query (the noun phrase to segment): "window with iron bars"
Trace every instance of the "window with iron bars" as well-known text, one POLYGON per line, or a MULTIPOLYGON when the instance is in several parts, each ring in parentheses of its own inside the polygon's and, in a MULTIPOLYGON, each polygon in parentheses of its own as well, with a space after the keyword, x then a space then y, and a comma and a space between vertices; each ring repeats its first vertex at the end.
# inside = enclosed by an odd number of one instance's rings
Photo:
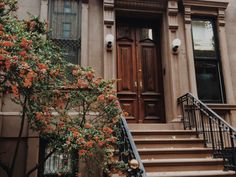
POLYGON ((50 31, 48 35, 49 40, 50 39, 63 50, 64 57, 70 62, 74 64, 80 64, 80 12, 80 8, 79 1, 77 0, 49 0, 49 23, 50 31))
POLYGON ((78 154, 74 151, 66 152, 62 152, 57 150, 55 151, 51 148, 48 146, 48 142, 45 142, 47 141, 41 139, 40 141, 40 145, 39 160, 40 167, 38 171, 38 177, 70 177, 75 176, 78 171, 78 154))

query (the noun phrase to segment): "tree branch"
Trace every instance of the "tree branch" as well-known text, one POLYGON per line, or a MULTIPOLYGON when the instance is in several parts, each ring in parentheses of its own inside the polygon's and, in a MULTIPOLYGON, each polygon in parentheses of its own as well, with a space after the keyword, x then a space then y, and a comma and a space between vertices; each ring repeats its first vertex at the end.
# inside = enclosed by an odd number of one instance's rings
POLYGON ((12 176, 15 166, 16 162, 16 159, 17 157, 20 144, 22 135, 23 132, 25 119, 26 113, 27 107, 26 109, 27 100, 27 96, 25 96, 23 105, 23 109, 22 113, 21 120, 20 130, 17 138, 17 142, 13 157, 11 166, 10 167, 10 173, 11 175, 9 176, 12 176))
POLYGON ((36 170, 43 164, 44 164, 44 163, 56 150, 56 148, 55 148, 42 160, 44 161, 40 161, 42 162, 36 164, 35 166, 26 173, 25 177, 29 177, 31 173, 32 173, 36 170))

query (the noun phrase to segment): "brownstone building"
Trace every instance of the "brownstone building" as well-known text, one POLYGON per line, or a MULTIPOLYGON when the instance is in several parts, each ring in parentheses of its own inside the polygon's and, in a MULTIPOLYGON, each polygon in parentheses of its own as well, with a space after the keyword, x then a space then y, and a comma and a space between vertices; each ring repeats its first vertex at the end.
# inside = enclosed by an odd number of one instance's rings
MULTIPOLYGON (((118 95, 123 109, 129 114, 126 118, 130 124, 131 131, 142 133, 149 137, 144 130, 149 129, 157 133, 160 130, 167 131, 183 129, 183 113, 176 99, 189 92, 216 112, 232 126, 236 127, 236 66, 236 52, 235 48, 236 34, 236 5, 235 0, 18 0, 19 8, 17 15, 22 19, 27 18, 27 11, 43 20, 47 20, 50 27, 52 29, 48 37, 64 49, 64 55, 70 62, 84 66, 92 66, 98 74, 106 79, 119 79, 117 86, 118 95)), ((0 133, 1 139, 0 154, 5 151, 11 151, 15 141, 19 111, 6 97, 2 96, 0 108, 0 133)), ((189 158, 183 157, 185 163, 182 167, 191 162, 199 163, 194 170, 194 164, 184 170, 179 167, 169 170, 174 165, 168 164, 166 168, 158 166, 152 168, 148 164, 146 170, 154 173, 150 176, 172 176, 164 172, 172 171, 183 176, 191 176, 190 171, 201 171, 197 176, 226 175, 219 164, 212 165, 200 160, 189 154, 189 158), (200 163, 206 166, 203 168, 199 167, 200 163), (158 168, 163 169, 158 172, 158 168)), ((15 173, 15 177, 21 177, 22 172, 33 166, 39 160, 39 140, 25 125, 24 140, 21 145, 22 152, 18 158, 19 167, 15 173)), ((151 154, 147 159, 156 159, 155 154, 151 154)), ((155 161, 155 163, 167 163, 164 156, 164 161, 155 161)), ((192 154, 201 154, 198 149, 192 154)), ((173 148, 176 146, 167 145, 166 148, 173 148)), ((2 155, 3 161, 9 157, 2 155)), ((37 171, 30 176, 38 176, 37 171)), ((174 134, 172 140, 179 137, 174 134)), ((0 177, 4 176, 0 168, 0 177)), ((159 149, 158 153, 166 153, 159 149)), ((181 152, 180 148, 175 151, 181 152)), ((229 175, 236 175, 231 173, 229 175)))

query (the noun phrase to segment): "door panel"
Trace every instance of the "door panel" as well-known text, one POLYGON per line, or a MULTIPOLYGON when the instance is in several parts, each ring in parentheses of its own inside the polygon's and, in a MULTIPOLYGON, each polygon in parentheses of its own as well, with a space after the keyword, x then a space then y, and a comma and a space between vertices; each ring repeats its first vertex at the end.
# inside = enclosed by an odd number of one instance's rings
POLYGON ((128 113, 127 118, 129 122, 144 123, 160 122, 164 122, 164 109, 162 79, 161 67, 161 63, 160 56, 157 49, 157 45, 154 40, 155 40, 155 36, 152 28, 133 27, 129 26, 118 25, 117 34, 117 63, 118 79, 121 79, 118 82, 118 96, 120 100, 122 109, 128 113))
POLYGON ((143 84, 143 88, 142 93, 151 92, 155 93, 158 92, 157 84, 156 61, 155 46, 141 46, 142 66, 143 84))
POLYGON ((134 87, 135 77, 134 73, 135 67, 131 64, 135 61, 132 61, 134 57, 133 54, 134 46, 133 48, 132 44, 121 44, 123 43, 117 45, 119 46, 117 47, 118 51, 118 58, 119 56, 118 66, 119 70, 118 71, 118 79, 122 79, 119 81, 118 88, 118 92, 136 92, 135 88, 134 87))
POLYGON ((137 102, 137 99, 131 99, 133 98, 128 99, 126 98, 122 98, 122 95, 120 95, 120 100, 119 98, 120 104, 123 110, 125 110, 128 114, 126 118, 129 122, 133 122, 134 124, 136 121, 137 116, 138 118, 137 102))
POLYGON ((147 121, 153 122, 157 121, 158 122, 162 122, 162 109, 163 109, 161 104, 162 104, 160 100, 154 99, 152 100, 148 99, 144 99, 144 122, 147 121))

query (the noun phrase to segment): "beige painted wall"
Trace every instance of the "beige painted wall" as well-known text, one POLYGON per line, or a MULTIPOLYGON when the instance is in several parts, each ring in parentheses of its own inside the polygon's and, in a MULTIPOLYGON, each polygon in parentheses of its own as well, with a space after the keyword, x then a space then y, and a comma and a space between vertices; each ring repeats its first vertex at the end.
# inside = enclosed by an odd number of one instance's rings
POLYGON ((33 14, 31 15, 39 16, 40 14, 40 0, 18 0, 18 4, 19 10, 18 8, 17 14, 20 19, 27 19, 28 17, 28 13, 33 14))
POLYGON ((97 0, 90 0, 89 3, 89 20, 88 29, 89 27, 88 36, 89 43, 88 56, 88 66, 92 66, 97 74, 100 76, 103 76, 103 47, 104 43, 103 36, 103 1, 97 0))
POLYGON ((236 99, 236 5, 235 0, 230 0, 229 6, 228 7, 226 11, 226 32, 228 49, 230 62, 231 70, 232 74, 233 90, 234 88, 235 101, 236 99))

